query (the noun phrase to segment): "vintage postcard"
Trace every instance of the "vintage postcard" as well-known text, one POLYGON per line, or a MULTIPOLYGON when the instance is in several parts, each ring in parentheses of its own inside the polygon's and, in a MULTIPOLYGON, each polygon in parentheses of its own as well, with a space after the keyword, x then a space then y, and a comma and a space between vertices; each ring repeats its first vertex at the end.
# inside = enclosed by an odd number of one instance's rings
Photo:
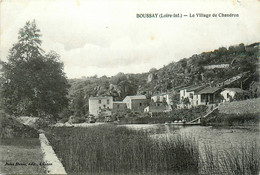
POLYGON ((259 135, 260 105, 259 63, 260 55, 260 0, 155 0, 107 0, 0 0, 0 7, 0 170, 0 174, 37 174, 142 175, 158 174, 199 175, 256 175, 260 173, 260 139, 259 135))

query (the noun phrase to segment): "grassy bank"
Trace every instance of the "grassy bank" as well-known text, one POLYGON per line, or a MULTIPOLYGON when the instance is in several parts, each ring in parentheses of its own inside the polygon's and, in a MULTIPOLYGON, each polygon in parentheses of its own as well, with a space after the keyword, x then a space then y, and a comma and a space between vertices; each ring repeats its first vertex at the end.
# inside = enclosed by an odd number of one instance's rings
POLYGON ((42 162, 42 157, 43 157, 40 146, 39 139, 37 138, 1 138, 0 159, 0 173, 7 174, 45 174, 45 170, 44 166, 39 165, 40 162, 42 162))
POLYGON ((260 113, 250 114, 227 114, 216 112, 214 112, 210 117, 201 121, 203 125, 224 125, 228 126, 243 125, 259 125, 260 121, 260 113))
POLYGON ((68 173, 101 174, 140 174, 174 174, 178 173, 187 174, 198 174, 199 154, 197 145, 192 138, 178 136, 174 139, 161 141, 155 141, 147 135, 149 134, 145 132, 131 130, 124 127, 108 126, 96 126, 98 127, 80 128, 54 128, 50 131, 55 135, 50 134, 46 134, 56 153, 62 160, 63 165, 68 173))
POLYGON ((28 126, 24 125, 17 121, 15 117, 9 115, 0 110, 0 146, 1 144, 0 151, 0 173, 7 174, 45 174, 45 167, 39 164, 43 161, 42 159, 43 157, 38 136, 38 131, 28 126))
POLYGON ((260 107, 259 109, 260 103, 260 98, 254 98, 256 99, 251 99, 239 101, 228 102, 221 105, 219 105, 219 112, 225 114, 241 114, 239 115, 248 114, 259 114, 260 112, 260 107))
POLYGON ((17 138, 15 137, 21 138, 19 137, 26 138, 38 138, 38 133, 36 129, 32 128, 21 123, 16 120, 16 118, 5 113, 4 111, 0 110, 0 138, 17 138))

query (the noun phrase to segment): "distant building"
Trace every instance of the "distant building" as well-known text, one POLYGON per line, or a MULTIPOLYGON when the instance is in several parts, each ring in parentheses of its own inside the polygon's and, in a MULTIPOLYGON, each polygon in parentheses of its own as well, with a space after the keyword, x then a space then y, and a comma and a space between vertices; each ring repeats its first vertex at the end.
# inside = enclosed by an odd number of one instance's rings
POLYGON ((127 106, 125 102, 119 101, 114 101, 113 104, 113 108, 112 112, 125 112, 127 110, 127 106))
POLYGON ((200 105, 204 105, 217 104, 221 102, 221 94, 220 96, 221 89, 217 87, 207 87, 203 89, 197 93, 198 97, 198 104, 200 105))
POLYGON ((137 95, 133 96, 126 96, 123 101, 125 103, 126 103, 127 108, 133 111, 137 111, 142 112, 144 111, 144 108, 148 106, 148 103, 145 95, 137 95))
POLYGON ((172 110, 170 106, 168 105, 159 105, 161 106, 154 105, 151 105, 147 106, 145 109, 144 107, 144 112, 168 112, 172 110))
POLYGON ((171 96, 170 98, 170 94, 166 93, 161 93, 163 94, 154 95, 150 98, 154 101, 152 102, 161 102, 165 101, 168 105, 171 105, 172 101, 171 96))
POLYGON ((199 102, 199 97, 197 93, 198 92, 204 88, 206 86, 190 86, 188 87, 187 87, 180 89, 180 104, 176 107, 181 108, 187 107, 189 108, 193 106, 197 106, 200 105, 199 102), (184 104, 184 100, 186 98, 189 100, 189 104, 184 104))
POLYGON ((214 68, 222 69, 229 68, 229 64, 219 64, 217 65, 213 65, 203 66, 204 69, 216 69, 214 68))
POLYGON ((226 88, 225 90, 221 92, 221 94, 224 98, 224 101, 228 102, 232 101, 230 100, 233 99, 235 95, 239 93, 239 94, 243 94, 247 91, 245 91, 239 88, 226 88))
POLYGON ((113 97, 109 96, 105 97, 90 97, 89 100, 89 113, 90 115, 94 115, 96 117, 101 113, 106 113, 108 115, 110 114, 113 107, 113 97))

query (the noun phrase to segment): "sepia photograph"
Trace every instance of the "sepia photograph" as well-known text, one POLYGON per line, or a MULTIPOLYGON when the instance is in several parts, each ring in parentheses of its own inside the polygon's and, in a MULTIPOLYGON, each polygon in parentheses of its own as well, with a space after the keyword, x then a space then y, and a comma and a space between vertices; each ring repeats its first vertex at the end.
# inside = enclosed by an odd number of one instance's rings
POLYGON ((260 43, 260 0, 106 0, 0 0, 0 174, 5 175, 12 174, 125 175, 260 175, 260 84, 259 77, 260 43))

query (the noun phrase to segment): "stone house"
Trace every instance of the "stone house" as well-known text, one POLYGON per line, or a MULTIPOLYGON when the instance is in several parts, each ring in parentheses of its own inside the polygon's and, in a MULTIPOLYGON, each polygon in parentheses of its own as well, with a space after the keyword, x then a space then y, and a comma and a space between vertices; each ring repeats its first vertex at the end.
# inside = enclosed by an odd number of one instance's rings
POLYGON ((104 113, 106 115, 111 115, 111 111, 113 108, 113 97, 111 96, 108 96, 104 97, 90 97, 89 100, 89 114, 95 116, 96 118, 99 114, 104 113))
POLYGON ((222 101, 221 94, 220 96, 221 89, 217 87, 207 87, 201 90, 202 91, 197 92, 198 100, 198 105, 208 105, 221 103, 222 101))
POLYGON ((161 102, 165 101, 168 105, 171 105, 172 101, 171 97, 169 93, 161 93, 163 94, 154 95, 150 98, 154 101, 152 102, 161 102))
POLYGON ((113 103, 113 107, 112 112, 125 112, 127 110, 127 106, 125 102, 119 101, 114 101, 113 103))
POLYGON ((224 98, 224 102, 229 102, 234 98, 236 94, 245 94, 246 91, 243 90, 239 88, 226 88, 225 90, 221 92, 221 94, 224 98))
POLYGON ((147 106, 145 109, 144 107, 144 112, 168 112, 172 110, 170 106, 168 105, 162 105, 158 106, 152 105, 147 106))
POLYGON ((200 105, 199 99, 199 95, 197 93, 205 87, 206 86, 190 86, 188 87, 187 87, 180 89, 180 104, 176 107, 181 108, 189 107, 187 108, 189 108, 200 105), (187 98, 189 101, 189 103, 187 104, 184 103, 184 99, 187 98))
POLYGON ((143 112, 145 107, 149 106, 148 105, 148 102, 145 95, 136 95, 134 96, 126 96, 123 101, 125 103, 126 103, 127 108, 133 111, 143 112))

